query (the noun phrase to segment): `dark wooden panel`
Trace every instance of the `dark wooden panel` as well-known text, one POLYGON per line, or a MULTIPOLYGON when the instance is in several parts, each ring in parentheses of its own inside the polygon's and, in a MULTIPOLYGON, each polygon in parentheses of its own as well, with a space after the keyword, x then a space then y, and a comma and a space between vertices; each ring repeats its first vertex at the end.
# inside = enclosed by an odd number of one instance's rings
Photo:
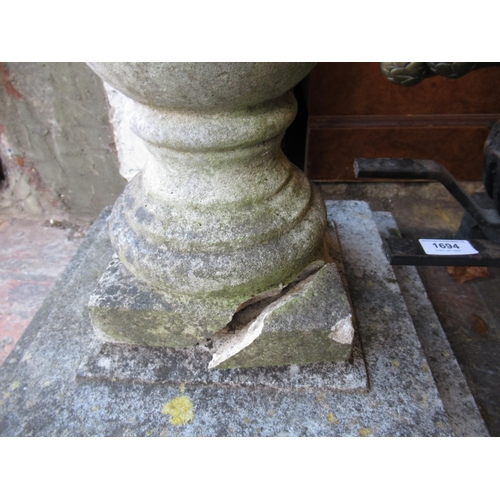
POLYGON ((488 133, 488 127, 477 127, 450 127, 372 128, 326 128, 310 129, 309 134, 307 174, 311 180, 337 181, 354 179, 353 167, 354 157, 380 158, 398 158, 431 159, 443 164, 458 180, 481 180, 483 145, 488 133))
POLYGON ((369 115, 476 114, 491 114, 500 113, 500 67, 492 67, 475 71, 459 79, 451 80, 440 77, 431 78, 413 87, 404 88, 387 81, 380 71, 380 63, 318 63, 311 75, 311 88, 309 112, 311 116, 338 115, 369 115))
POLYGON ((458 114, 454 115, 364 115, 342 116, 309 116, 308 123, 310 128, 350 128, 375 127, 375 128, 386 127, 392 128, 399 127, 415 127, 419 128, 426 127, 487 127, 491 129, 496 122, 500 120, 500 114, 458 114))

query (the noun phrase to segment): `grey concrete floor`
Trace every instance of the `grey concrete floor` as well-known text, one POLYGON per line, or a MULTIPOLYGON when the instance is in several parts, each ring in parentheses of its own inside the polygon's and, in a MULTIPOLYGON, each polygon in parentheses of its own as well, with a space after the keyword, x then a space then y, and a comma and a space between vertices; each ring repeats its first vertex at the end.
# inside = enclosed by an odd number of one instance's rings
MULTIPOLYGON (((420 267, 419 273, 491 435, 500 437, 500 366, 498 362, 500 351, 500 268, 489 268, 488 276, 460 283, 443 267, 420 267)), ((5 360, 38 308, 73 255, 90 227, 90 221, 75 221, 39 219, 18 219, 0 215, 0 365, 5 360)), ((341 183, 320 185, 325 199, 348 199, 369 201, 372 210, 391 211, 404 237, 453 237, 461 221, 463 210, 441 185, 434 183, 375 183, 341 183)), ((481 183, 465 183, 464 188, 470 192, 481 191, 481 183)))

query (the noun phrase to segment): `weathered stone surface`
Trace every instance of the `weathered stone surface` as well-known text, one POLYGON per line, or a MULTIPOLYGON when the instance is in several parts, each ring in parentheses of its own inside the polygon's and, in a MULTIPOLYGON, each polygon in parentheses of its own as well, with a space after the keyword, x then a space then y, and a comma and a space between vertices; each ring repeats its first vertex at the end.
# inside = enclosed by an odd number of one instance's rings
POLYGON ((132 131, 130 125, 131 114, 125 111, 130 99, 116 89, 104 82, 104 86, 109 104, 109 120, 112 125, 117 153, 119 161, 119 170, 122 177, 129 181, 143 168, 147 160, 148 154, 144 142, 136 135, 132 131))
POLYGON ((89 300, 89 311, 96 337, 105 342, 176 348, 185 348, 199 343, 203 344, 215 334, 213 351, 217 351, 210 366, 224 368, 270 366, 338 361, 350 359, 354 334, 352 312, 348 297, 346 281, 341 279, 338 268, 343 272, 341 252, 335 229, 329 229, 325 244, 325 260, 332 262, 325 265, 324 260, 314 261, 290 285, 270 290, 243 303, 212 297, 173 296, 152 288, 128 272, 115 254, 89 300), (233 355, 242 347, 230 347, 243 337, 242 344, 253 344, 241 354, 233 355), (245 340, 245 336, 257 331, 260 339, 245 340), (228 356, 228 349, 234 353, 228 356))
MULTIPOLYGON (((121 263, 137 280, 149 286, 149 290, 126 279, 135 302, 130 310, 100 301, 101 307, 91 306, 99 338, 117 338, 117 330, 125 323, 138 326, 149 321, 152 325, 142 338, 136 327, 134 335, 119 340, 145 345, 193 345, 224 327, 241 304, 267 292, 287 286, 308 266, 322 258, 326 219, 324 203, 318 190, 282 153, 280 146, 284 133, 295 117, 296 102, 290 88, 307 74, 313 66, 309 63, 90 63, 91 67, 109 83, 130 98, 126 106, 132 130, 145 144, 144 169, 131 180, 113 207, 110 222, 111 241, 121 263), (152 300, 163 314, 146 312, 137 302, 137 287, 152 300), (106 310, 122 311, 117 325, 106 310), (178 339, 171 343, 165 340, 169 335, 178 339)), ((119 285, 109 272, 106 278, 112 296, 119 285)))
POLYGON ((208 368, 225 368, 271 366, 293 364, 302 364, 344 360, 348 359, 351 353, 354 330, 350 305, 335 264, 326 264, 320 270, 297 284, 287 293, 267 306, 254 321, 232 334, 225 334, 220 337, 227 337, 214 355, 208 368))
POLYGON ((120 344, 103 343, 98 346, 83 359, 77 371, 77 377, 83 383, 111 380, 125 384, 137 383, 146 384, 164 384, 170 386, 180 386, 181 384, 223 387, 227 389, 246 388, 266 388, 276 390, 318 390, 348 392, 365 392, 369 389, 366 369, 359 338, 355 336, 351 359, 344 361, 311 364, 249 368, 236 368, 229 370, 208 370, 208 365, 216 348, 211 341, 186 349, 158 348, 120 344))
MULTIPOLYGON (((200 203, 192 202, 183 207, 180 200, 166 204, 158 198, 144 194, 143 177, 144 171, 134 177, 114 206, 110 223, 111 239, 121 261, 130 272, 153 287, 169 294, 196 296, 217 295, 241 303, 255 295, 289 283, 309 264, 323 257, 322 244, 326 223, 324 203, 315 186, 310 186, 298 169, 290 164, 285 185, 278 188, 279 192, 265 200, 249 199, 232 204, 230 198, 222 203, 223 191, 219 192, 221 205, 203 206, 203 199, 206 195, 205 187, 200 186, 200 203)), ((238 185, 242 197, 250 197, 255 192, 248 177, 246 185, 239 184, 242 176, 264 176, 268 179, 279 174, 278 170, 268 174, 261 171, 240 173, 238 181, 233 181, 228 173, 224 183, 238 185)), ((174 191, 173 182, 180 187, 186 180, 184 174, 165 182, 174 191)), ((205 180, 213 185, 219 176, 214 170, 212 180, 205 180)), ((196 177, 205 177, 200 173, 196 177)))
POLYGON ((128 272, 115 255, 100 280, 89 301, 89 311, 96 335, 101 341, 165 347, 180 348, 191 346, 205 341, 228 324, 239 305, 237 301, 207 297, 173 296, 152 288, 128 272))
MULTIPOLYGON (((289 287, 273 289, 243 303, 212 297, 173 296, 152 288, 139 280, 124 268, 115 254, 90 298, 88 306, 95 334, 101 341, 163 347, 181 348, 203 343, 218 332, 217 345, 225 344, 225 340, 235 337, 234 330, 248 329, 256 322, 266 327, 260 332, 275 338, 270 342, 279 344, 279 349, 269 352, 269 346, 263 349, 267 352, 265 359, 240 366, 262 366, 333 361, 349 358, 354 334, 348 297, 337 269, 341 263, 324 265, 323 261, 317 261, 303 271, 289 287), (280 352, 284 359, 279 360, 280 352), (227 333, 230 325, 231 334, 227 333)), ((334 247, 330 238, 330 251, 334 247)))
POLYGON ((335 263, 325 264, 323 260, 314 261, 289 286, 272 289, 241 304, 238 299, 229 300, 215 296, 202 297, 170 294, 154 289, 131 274, 115 255, 100 280, 89 301, 89 311, 96 337, 105 342, 176 348, 188 347, 205 341, 217 333, 216 344, 220 351, 215 356, 212 367, 219 365, 228 355, 229 344, 239 344, 236 340, 258 331, 261 340, 242 340, 243 344, 253 343, 250 349, 246 348, 243 362, 241 353, 220 367, 272 366, 345 360, 350 357, 354 332, 346 282, 341 279, 337 267, 342 270, 342 260, 335 230, 329 229, 325 259, 332 261, 335 256, 335 263), (255 354, 257 349, 262 355, 255 354))
MULTIPOLYGON (((88 298, 108 264, 113 252, 106 231, 93 231, 28 330, 0 370, 0 434, 6 436, 31 435, 44 436, 166 436, 450 436, 453 432, 394 274, 381 249, 381 241, 367 204, 360 202, 327 202, 329 219, 336 222, 345 259, 345 270, 370 384, 368 391, 339 390, 333 366, 356 366, 356 343, 353 352, 353 365, 349 361, 298 366, 224 370, 204 370, 193 362, 198 356, 178 357, 174 352, 188 353, 190 349, 179 350, 102 344, 93 335, 87 308, 88 298), (189 397, 193 416, 185 424, 175 425, 162 409, 181 395, 189 397), (307 373, 307 378, 295 385, 296 377, 307 373)), ((338 377, 349 386, 357 375, 345 370, 338 377)), ((210 352, 204 352, 205 360, 209 360, 210 352)))
POLYGON ((281 95, 305 77, 316 63, 164 63, 129 62, 127 63, 88 63, 92 69, 106 81, 124 94, 139 102, 159 107, 194 109, 219 109, 239 107, 249 107, 281 95))

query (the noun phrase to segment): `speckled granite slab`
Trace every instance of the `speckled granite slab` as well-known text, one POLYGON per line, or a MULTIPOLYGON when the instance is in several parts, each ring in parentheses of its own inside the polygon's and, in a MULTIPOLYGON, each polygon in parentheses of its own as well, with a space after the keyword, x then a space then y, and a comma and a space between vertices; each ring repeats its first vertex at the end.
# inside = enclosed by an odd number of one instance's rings
MULTIPOLYGON (((137 362, 131 352, 121 367, 119 355, 109 358, 109 368, 115 362, 114 375, 109 376, 105 361, 101 375, 85 376, 83 370, 94 354, 104 348, 94 337, 87 310, 88 298, 111 258, 112 252, 106 229, 106 211, 100 218, 79 252, 9 358, 0 370, 0 434, 6 436, 26 435, 115 436, 400 436, 446 436, 454 434, 393 271, 383 255, 380 237, 368 204, 355 201, 327 202, 328 218, 336 223, 344 257, 345 270, 369 379, 369 390, 364 392, 338 391, 333 385, 314 383, 314 373, 310 374, 309 382, 301 387, 288 386, 277 372, 278 385, 261 384, 249 380, 235 384, 214 380, 192 381, 187 374, 179 374, 171 383, 145 374, 142 380, 132 380, 126 372, 137 362)), ((141 361, 144 370, 158 366, 141 361)))

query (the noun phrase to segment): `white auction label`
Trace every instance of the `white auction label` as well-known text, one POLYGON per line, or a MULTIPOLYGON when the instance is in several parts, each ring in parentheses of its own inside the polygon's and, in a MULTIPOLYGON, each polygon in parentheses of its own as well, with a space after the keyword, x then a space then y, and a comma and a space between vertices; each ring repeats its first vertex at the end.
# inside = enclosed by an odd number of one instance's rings
POLYGON ((418 239, 421 245, 427 255, 471 255, 480 253, 466 240, 453 240, 431 239, 418 239))

